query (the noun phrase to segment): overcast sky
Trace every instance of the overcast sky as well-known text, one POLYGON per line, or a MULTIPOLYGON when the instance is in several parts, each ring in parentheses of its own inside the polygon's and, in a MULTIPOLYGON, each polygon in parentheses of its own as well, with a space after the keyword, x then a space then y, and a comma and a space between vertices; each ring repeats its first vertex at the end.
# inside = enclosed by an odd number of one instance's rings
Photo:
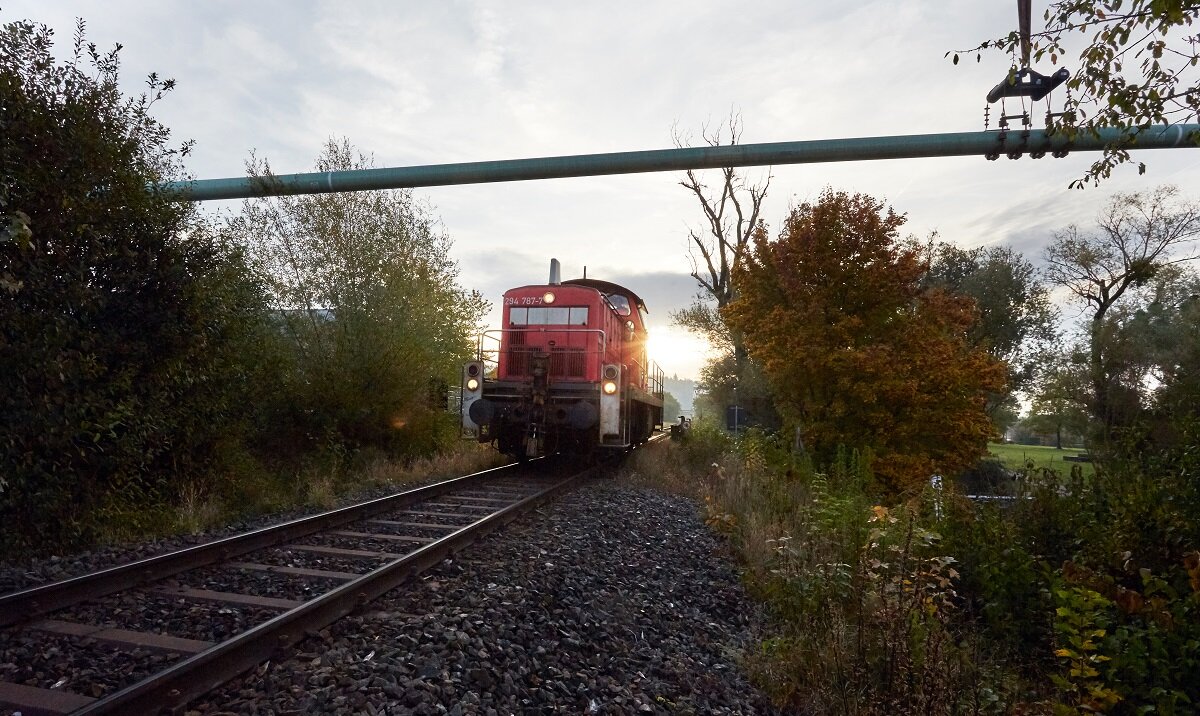
MULTIPOLYGON (((984 95, 1007 72, 1008 58, 995 55, 953 66, 943 54, 1004 33, 1016 24, 1013 0, 874 2, 514 2, 215 2, 84 0, 0 0, 0 21, 29 18, 56 28, 60 52, 68 49, 76 16, 86 19, 89 39, 104 48, 123 43, 123 80, 132 93, 150 71, 178 80, 178 89, 157 106, 157 116, 179 138, 197 142, 187 167, 198 179, 238 176, 253 149, 281 174, 308 170, 328 137, 345 137, 384 167, 664 148, 672 146, 672 126, 694 133, 739 111, 746 143, 982 130, 984 95)), ((696 375, 704 350, 669 325, 668 311, 687 304, 695 289, 686 255, 687 229, 702 217, 674 172, 420 189, 452 235, 464 285, 482 290, 494 303, 506 287, 544 281, 552 255, 563 261, 565 277, 587 274, 627 285, 646 299, 660 360, 669 374, 696 375)), ((1088 225, 1110 194, 1174 183, 1189 191, 1198 186, 1200 152, 1177 150, 1145 152, 1146 176, 1126 167, 1100 188, 1078 192, 1066 187, 1096 156, 988 161, 977 157, 775 166, 763 217, 775 228, 792 205, 816 197, 825 186, 879 196, 909 217, 905 231, 922 237, 933 231, 964 247, 1001 242, 1036 258, 1054 230, 1073 223, 1088 225)), ((237 210, 237 202, 222 202, 211 210, 237 210)), ((1034 2, 1035 19, 1046 3, 1034 2)))

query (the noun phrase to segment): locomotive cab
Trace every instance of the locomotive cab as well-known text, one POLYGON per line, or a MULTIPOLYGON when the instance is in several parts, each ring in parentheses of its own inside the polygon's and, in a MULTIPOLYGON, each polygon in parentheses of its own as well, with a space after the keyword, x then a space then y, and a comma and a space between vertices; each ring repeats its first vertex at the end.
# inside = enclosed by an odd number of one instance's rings
POLYGON ((598 448, 621 449, 645 441, 662 421, 662 373, 646 357, 645 304, 630 290, 609 282, 586 278, 560 282, 554 260, 549 283, 512 288, 503 295, 502 327, 481 334, 477 359, 464 367, 462 422, 482 442, 495 442, 501 451, 519 458, 562 452, 589 455, 598 448))

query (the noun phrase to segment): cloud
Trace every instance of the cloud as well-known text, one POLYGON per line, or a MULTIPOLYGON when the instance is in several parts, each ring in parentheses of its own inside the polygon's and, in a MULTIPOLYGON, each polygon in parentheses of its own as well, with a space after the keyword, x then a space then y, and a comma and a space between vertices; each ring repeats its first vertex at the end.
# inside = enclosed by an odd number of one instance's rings
POLYGON ((697 282, 688 274, 676 272, 656 271, 657 272, 636 273, 614 272, 602 278, 626 287, 638 294, 648 306, 650 318, 657 326, 670 324, 669 314, 690 305, 698 290, 697 282))
MULTIPOLYGON (((202 179, 239 175, 251 147, 281 172, 306 171, 329 136, 344 136, 386 167, 669 147, 673 124, 686 132, 741 111, 744 143, 975 131, 982 129, 984 95, 1007 70, 1008 58, 997 54, 952 65, 944 53, 1001 35, 1016 24, 1011 4, 873 0, 853 4, 700 0, 686 5, 629 0, 589 3, 470 0, 424 3, 263 0, 255 3, 109 0, 1 0, 4 18, 28 17, 53 24, 66 46, 77 14, 88 19, 89 37, 103 47, 123 42, 123 89, 136 95, 150 70, 179 80, 179 88, 153 110, 178 138, 198 141, 187 167, 202 179)), ((514 284, 543 280, 549 258, 556 255, 573 276, 589 265, 589 274, 620 280, 647 296, 655 322, 694 295, 686 258, 686 227, 702 223, 698 208, 671 173, 645 174, 426 189, 451 234, 465 284, 495 295, 514 284)), ((1185 187, 1200 186, 1200 165, 1193 151, 1146 152, 1147 177, 1122 168, 1099 190, 1069 191, 1066 185, 1084 171, 1094 156, 990 161, 975 157, 778 166, 762 214, 775 231, 791 204, 815 197, 824 186, 869 193, 908 215, 906 231, 923 237, 933 230, 963 247, 1005 242, 1035 257, 1054 230, 1075 222, 1087 228, 1112 191, 1144 189, 1166 179, 1185 187)))

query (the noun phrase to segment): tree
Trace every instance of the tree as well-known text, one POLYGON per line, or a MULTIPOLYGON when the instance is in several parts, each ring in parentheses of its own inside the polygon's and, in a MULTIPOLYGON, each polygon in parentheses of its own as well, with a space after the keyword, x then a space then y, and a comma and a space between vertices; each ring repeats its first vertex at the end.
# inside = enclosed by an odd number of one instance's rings
POLYGON ((1170 416, 1191 419, 1200 418, 1200 276, 1194 270, 1161 271, 1151 292, 1138 312, 1138 317, 1144 326, 1138 344, 1148 346, 1154 358, 1148 362, 1152 369, 1151 382, 1155 385, 1153 409, 1170 416))
POLYGON ((1182 475, 1195 475, 1200 467, 1200 453, 1195 448, 1200 442, 1200 278, 1195 271, 1181 271, 1172 282, 1163 281, 1158 285, 1144 311, 1148 340, 1154 351, 1154 391, 1150 408, 1149 452, 1157 453, 1166 464, 1170 464, 1182 475))
MULTIPOLYGON (((456 383, 462 362, 472 357, 473 339, 487 304, 478 293, 457 286, 458 266, 449 257, 451 241, 427 207, 416 200, 408 189, 293 197, 247 199, 241 214, 230 223, 230 231, 246 245, 269 286, 282 330, 294 346, 293 378, 285 410, 301 441, 324 440, 353 449, 370 446, 401 454, 427 451, 440 447, 448 433, 443 419, 446 385, 456 383)), ((321 172, 371 168, 369 158, 355 152, 348 142, 329 140, 315 166, 321 172)), ((252 158, 249 173, 270 182, 269 163, 252 158)))
MULTIPOLYGON (((767 193, 771 178, 770 174, 761 184, 750 183, 731 166, 720 170, 721 180, 718 191, 714 191, 692 170, 688 170, 680 184, 698 200, 705 219, 703 231, 689 227, 689 256, 692 267, 692 274, 702 290, 691 306, 671 314, 676 323, 708 339, 715 348, 731 350, 740 366, 746 355, 741 338, 725 324, 720 311, 737 296, 733 271, 744 255, 760 220, 761 204, 767 193)), ((729 145, 736 145, 740 139, 741 123, 738 114, 731 114, 726 126, 729 145)), ((700 132, 704 142, 710 146, 721 146, 725 140, 721 127, 711 133, 705 128, 700 132)), ((685 138, 676 133, 674 137, 677 147, 686 146, 685 138)))
MULTIPOLYGON (((1044 13, 1045 28, 1025 39, 1018 30, 996 39, 985 41, 973 49, 946 53, 957 63, 960 53, 975 53, 979 62, 983 50, 999 50, 1014 55, 1010 78, 1018 71, 1016 52, 1021 48, 1023 66, 1048 59, 1053 66, 1066 56, 1070 38, 1077 33, 1091 38, 1078 54, 1078 67, 1066 84, 1071 93, 1064 104, 1065 115, 1056 123, 1052 121, 1047 129, 1076 133, 1110 126, 1127 129, 1121 140, 1108 147, 1082 178, 1072 182, 1071 186, 1081 188, 1089 181, 1095 184, 1108 177, 1115 166, 1130 160, 1127 150, 1134 142, 1137 132, 1157 125, 1193 121, 1200 106, 1200 78, 1196 68, 1200 60, 1200 48, 1194 36, 1171 37, 1172 32, 1191 26, 1200 13, 1200 3, 1183 0, 1062 0, 1052 3, 1044 13)), ((1195 132, 1188 139, 1200 142, 1195 132)))
POLYGON ((0 291, 0 449, 7 485, 0 484, 0 546, 43 550, 85 545, 94 540, 103 524, 108 535, 133 534, 156 525, 183 483, 209 475, 255 394, 250 367, 241 360, 260 325, 261 290, 249 277, 238 252, 197 221, 194 209, 150 188, 165 180, 183 178, 179 160, 187 145, 172 148, 168 130, 153 118, 150 107, 175 85, 151 74, 147 96, 123 98, 118 86, 119 48, 103 53, 85 39, 83 23, 78 24, 70 60, 61 65, 54 59, 52 30, 20 20, 0 28, 0 291))
POLYGON ((1200 427, 1200 336, 1200 278, 1187 266, 1175 265, 1162 268, 1152 281, 1109 311, 1102 336, 1104 373, 1109 380, 1110 430, 1120 429, 1123 440, 1114 445, 1127 456, 1136 457, 1136 453, 1156 453, 1177 448, 1200 427))
POLYGON ((776 409, 769 384, 762 372, 760 364, 752 357, 744 361, 740 373, 732 351, 713 356, 701 369, 700 380, 705 389, 704 403, 707 410, 718 416, 719 420, 724 421, 725 411, 728 406, 737 406, 744 412, 747 423, 771 431, 776 431, 781 427, 782 421, 776 409))
POLYGON ((1055 448, 1063 448, 1063 434, 1082 437, 1086 434, 1088 423, 1087 400, 1087 373, 1082 354, 1074 351, 1047 353, 1046 362, 1032 387, 1029 415, 1024 422, 1027 428, 1039 433, 1053 433, 1055 437, 1055 448), (1073 360, 1077 354, 1082 360, 1073 360))
POLYGON ((1049 292, 1032 263, 1009 247, 962 249, 947 243, 932 244, 930 270, 925 280, 926 285, 973 297, 980 318, 968 331, 968 343, 984 350, 1009 367, 1006 391, 989 397, 988 412, 995 419, 1009 414, 1015 402, 1013 394, 1027 389, 1035 380, 1038 366, 1043 362, 1047 348, 1056 338, 1057 314, 1050 301, 1049 292))
POLYGON ((893 492, 917 487, 935 473, 954 474, 981 458, 992 431, 984 406, 987 393, 1003 390, 1005 366, 967 341, 975 319, 973 301, 924 284, 929 262, 924 247, 898 238, 905 218, 869 196, 826 190, 815 203, 805 203, 791 211, 776 241, 769 240, 764 230, 757 233, 750 251, 735 273, 741 294, 722 314, 731 325, 744 333, 749 354, 761 363, 785 419, 803 429, 804 442, 821 459, 831 459, 839 445, 870 449, 875 457, 874 472, 893 492))
POLYGON ((682 412, 681 406, 678 400, 669 392, 665 392, 664 397, 663 420, 668 424, 677 421, 682 412))
POLYGON ((1178 251, 1193 243, 1200 232, 1200 205, 1179 199, 1179 191, 1173 187, 1163 186, 1150 193, 1116 194, 1097 219, 1099 232, 1084 233, 1074 225, 1056 233, 1045 254, 1047 280, 1067 289, 1092 311, 1088 329, 1089 375, 1092 386, 1091 412, 1100 423, 1105 441, 1109 437, 1115 418, 1113 394, 1121 383, 1120 367, 1109 361, 1106 347, 1112 345, 1113 333, 1108 321, 1110 310, 1131 290, 1148 284, 1167 267, 1195 259, 1195 255, 1176 255, 1178 251))
MULTIPOLYGON (((749 247, 752 235, 760 226, 761 205, 767 194, 771 178, 770 174, 760 183, 752 183, 730 166, 720 170, 719 192, 711 189, 695 171, 688 170, 680 184, 698 199, 704 218, 704 230, 689 229, 689 256, 693 276, 701 289, 691 305, 670 315, 676 323, 705 338, 718 353, 704 368, 702 380, 708 389, 707 400, 716 411, 723 413, 724 406, 734 404, 734 388, 738 388, 737 403, 753 406, 762 425, 774 427, 780 423, 759 368, 748 358, 742 336, 725 321, 721 310, 737 297, 734 271, 749 247)), ((738 114, 731 114, 725 127, 730 145, 738 144, 742 123, 738 114)), ((721 146, 726 139, 720 127, 714 132, 702 128, 701 135, 708 146, 721 146)), ((677 146, 686 146, 686 140, 676 132, 674 138, 677 146)))

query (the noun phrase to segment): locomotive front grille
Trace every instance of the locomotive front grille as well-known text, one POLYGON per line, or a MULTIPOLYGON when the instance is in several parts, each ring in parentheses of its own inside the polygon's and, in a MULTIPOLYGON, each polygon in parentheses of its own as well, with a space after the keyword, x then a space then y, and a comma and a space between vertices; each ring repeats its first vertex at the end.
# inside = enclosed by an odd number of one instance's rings
POLYGON ((586 362, 584 349, 580 348, 554 347, 551 352, 550 373, 553 377, 583 378, 585 374, 585 366, 586 362))
POLYGON ((537 331, 532 333, 522 330, 504 331, 504 376, 515 379, 531 378, 534 369, 533 360, 535 356, 545 354, 549 359, 543 370, 549 379, 586 380, 588 376, 589 358, 596 351, 578 343, 590 343, 593 334, 600 336, 599 351, 604 351, 603 333, 598 331, 562 329, 561 334, 571 334, 563 338, 557 329, 553 331, 537 331), (557 341, 569 345, 556 345, 557 341), (582 334, 589 334, 586 339, 582 334))
POLYGON ((513 376, 524 376, 530 373, 530 356, 534 349, 526 346, 526 335, 522 332, 514 332, 510 337, 508 356, 508 375, 513 376))

